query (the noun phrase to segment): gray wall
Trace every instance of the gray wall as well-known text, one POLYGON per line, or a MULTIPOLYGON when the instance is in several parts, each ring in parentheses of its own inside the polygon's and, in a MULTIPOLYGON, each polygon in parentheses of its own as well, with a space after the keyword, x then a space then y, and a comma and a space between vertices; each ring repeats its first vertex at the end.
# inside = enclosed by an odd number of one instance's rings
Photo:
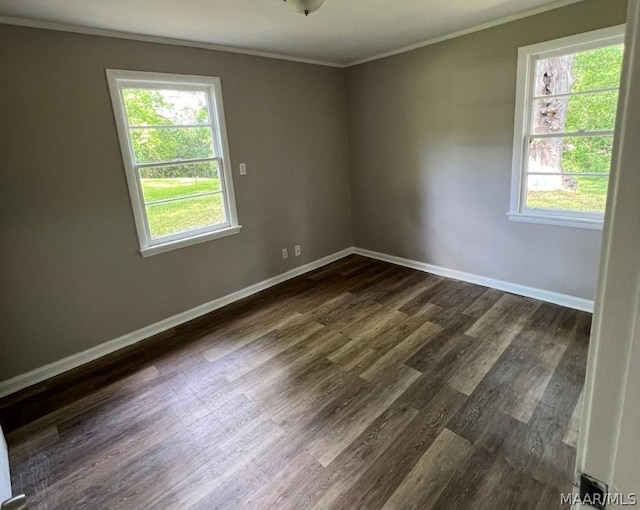
POLYGON ((508 222, 517 47, 624 22, 626 0, 586 0, 581 3, 379 61, 344 70, 214 51, 0 25, 0 168, 2 179, 0 190, 0 381, 97 345, 352 245, 575 296, 593 298, 601 234, 595 231, 508 222), (108 68, 221 76, 240 221, 244 228, 240 234, 143 259, 140 255, 104 70, 108 68), (282 261, 280 250, 301 243, 304 256, 282 261), (237 174, 238 162, 248 163, 248 176, 237 174))
POLYGON ((0 25, 0 167, 2 178, 0 193, 0 381, 132 331, 352 245, 350 218, 344 75, 343 70, 228 53, 0 25), (140 255, 104 68, 126 69, 221 76, 239 216, 243 228, 240 234, 143 259, 140 255), (303 256, 282 261, 280 248, 302 244, 303 256), (236 171, 239 161, 248 163, 248 175, 242 178, 236 171))
POLYGON ((505 214, 509 209, 517 56, 518 47, 625 22, 626 0, 586 0, 576 4, 399 55, 347 69, 347 91, 353 230, 356 246, 510 282, 590 299, 595 295, 601 239, 601 231, 510 222, 505 214))

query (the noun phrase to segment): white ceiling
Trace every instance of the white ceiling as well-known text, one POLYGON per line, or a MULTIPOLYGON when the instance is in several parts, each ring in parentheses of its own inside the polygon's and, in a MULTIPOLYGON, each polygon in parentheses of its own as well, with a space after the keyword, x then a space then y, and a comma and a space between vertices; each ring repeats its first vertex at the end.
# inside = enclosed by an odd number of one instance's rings
POLYGON ((282 0, 0 0, 0 16, 36 20, 221 45, 343 65, 352 63, 494 21, 562 4, 572 3, 576 0, 327 0, 321 8, 307 18, 290 10, 282 0))

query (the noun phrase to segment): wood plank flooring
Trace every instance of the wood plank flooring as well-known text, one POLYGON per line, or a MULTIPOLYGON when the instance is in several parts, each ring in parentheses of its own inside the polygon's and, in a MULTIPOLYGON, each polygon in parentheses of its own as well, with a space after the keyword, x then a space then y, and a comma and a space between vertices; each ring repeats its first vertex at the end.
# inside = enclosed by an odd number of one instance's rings
POLYGON ((352 255, 126 350, 0 402, 0 419, 8 434, 14 490, 28 494, 31 509, 364 509, 560 509, 560 492, 570 492, 591 318, 589 314, 352 255))

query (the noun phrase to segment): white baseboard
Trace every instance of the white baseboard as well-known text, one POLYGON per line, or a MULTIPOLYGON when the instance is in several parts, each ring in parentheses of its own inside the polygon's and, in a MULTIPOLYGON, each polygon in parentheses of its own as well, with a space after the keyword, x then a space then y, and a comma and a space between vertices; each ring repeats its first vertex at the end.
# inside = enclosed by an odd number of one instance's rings
POLYGON ((4 381, 0 381, 0 398, 39 383, 136 343, 247 297, 340 259, 353 253, 353 248, 348 248, 320 259, 298 267, 276 276, 178 314, 78 353, 4 381))
POLYGON ((254 294, 321 267, 354 253, 363 256, 454 279, 484 286, 588 312, 593 312, 593 301, 563 294, 507 282, 373 251, 351 247, 315 261, 293 269, 275 277, 263 281, 155 323, 107 342, 4 381, 0 381, 0 398, 34 385, 129 346, 254 294))
POLYGON ((456 270, 390 255, 360 248, 354 248, 354 253, 359 255, 430 273, 507 292, 536 299, 587 312, 593 312, 594 302, 591 300, 517 284, 456 270))

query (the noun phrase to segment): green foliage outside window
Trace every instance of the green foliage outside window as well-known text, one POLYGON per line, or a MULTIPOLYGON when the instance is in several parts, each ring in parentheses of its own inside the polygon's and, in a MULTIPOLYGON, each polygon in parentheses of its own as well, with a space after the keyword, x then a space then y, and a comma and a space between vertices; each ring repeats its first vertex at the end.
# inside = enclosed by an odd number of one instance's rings
POLYGON ((180 161, 215 157, 214 144, 211 135, 209 113, 206 96, 203 92, 178 91, 130 88, 123 90, 124 100, 135 159, 138 164, 172 162, 165 166, 143 167, 139 171, 151 237, 158 237, 224 222, 225 216, 220 180, 220 169, 218 160, 193 163, 179 163, 180 161))
MULTIPOLYGON (((575 79, 571 92, 619 87, 623 53, 623 45, 616 45, 579 53, 575 57, 572 70, 575 79)), ((609 130, 614 129, 618 97, 618 92, 609 92, 596 95, 592 94, 572 96, 569 101, 565 128, 566 132, 576 132, 582 130, 609 130)), ((585 172, 594 173, 608 173, 610 168, 612 145, 612 137, 585 137, 583 138, 574 138, 565 144, 562 161, 562 168, 564 172, 579 173, 585 172)))

